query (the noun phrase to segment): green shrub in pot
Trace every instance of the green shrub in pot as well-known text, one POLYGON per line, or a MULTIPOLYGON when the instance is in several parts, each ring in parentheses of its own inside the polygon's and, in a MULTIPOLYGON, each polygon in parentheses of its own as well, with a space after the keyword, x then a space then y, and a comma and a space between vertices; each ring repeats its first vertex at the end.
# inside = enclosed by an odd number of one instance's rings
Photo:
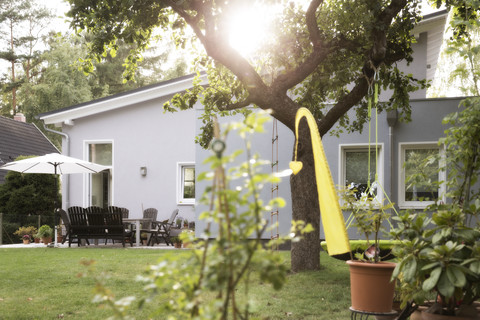
POLYGON ((39 238, 51 238, 53 235, 53 230, 50 226, 46 225, 42 225, 38 230, 37 235, 39 238))
MULTIPOLYGON (((393 247, 394 254, 399 260, 392 276, 400 281, 402 305, 413 304, 421 305, 429 295, 435 299, 435 303, 429 312, 447 315, 455 315, 476 317, 476 311, 471 304, 480 297, 480 245, 478 241, 480 234, 478 227, 470 227, 465 224, 466 218, 464 210, 456 204, 441 204, 429 207, 433 212, 429 218, 430 213, 426 212, 416 213, 407 212, 394 219, 398 222, 397 227, 391 231, 391 235, 402 241, 393 247)), ((480 201, 476 201, 476 203, 470 206, 468 210, 480 211, 480 201)))

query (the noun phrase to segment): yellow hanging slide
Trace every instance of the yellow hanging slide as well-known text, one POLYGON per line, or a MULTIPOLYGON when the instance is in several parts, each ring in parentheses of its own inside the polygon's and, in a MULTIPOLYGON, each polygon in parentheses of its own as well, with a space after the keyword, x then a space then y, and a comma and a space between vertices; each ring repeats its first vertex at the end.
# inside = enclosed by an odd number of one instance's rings
MULTIPOLYGON (((329 167, 315 120, 313 116, 307 108, 301 108, 297 111, 295 123, 296 129, 295 133, 298 138, 298 128, 300 120, 305 117, 309 126, 311 136, 315 167, 315 172, 319 204, 326 243, 329 255, 336 255, 350 252, 349 241, 345 225, 345 223, 331 175, 329 167)), ((303 163, 297 160, 297 155, 298 139, 297 137, 295 147, 295 161, 290 162, 290 167, 295 175, 302 169, 303 163)))

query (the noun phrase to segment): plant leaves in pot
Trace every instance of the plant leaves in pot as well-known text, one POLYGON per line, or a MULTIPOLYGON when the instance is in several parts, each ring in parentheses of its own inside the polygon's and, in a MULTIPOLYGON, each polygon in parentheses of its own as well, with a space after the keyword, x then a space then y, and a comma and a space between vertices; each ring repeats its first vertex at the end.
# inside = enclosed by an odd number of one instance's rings
MULTIPOLYGON (((455 204, 442 204, 429 206, 429 211, 433 211, 431 219, 428 212, 415 213, 407 212, 397 218, 399 224, 391 233, 403 240, 393 248, 398 259, 398 263, 393 275, 400 281, 402 290, 400 292, 403 305, 410 304, 422 305, 428 295, 433 296, 435 300, 433 305, 422 313, 433 313, 438 315, 455 316, 472 319, 478 319, 478 313, 473 304, 480 296, 480 244, 478 240, 480 236, 480 229, 467 226, 467 220, 463 209, 455 204)), ((478 206, 474 205, 474 211, 480 212, 480 202, 478 206)))
POLYGON ((395 288, 395 281, 390 280, 396 263, 385 261, 380 261, 379 238, 380 231, 383 231, 382 224, 389 216, 388 210, 392 208, 393 204, 384 205, 377 201, 374 193, 365 192, 360 196, 356 197, 354 188, 344 194, 344 209, 351 211, 355 220, 354 225, 358 231, 363 233, 368 244, 370 235, 373 233, 374 237, 374 241, 363 254, 355 254, 356 260, 349 260, 346 262, 349 266, 350 273, 351 297, 352 309, 358 311, 376 313, 392 313, 395 288))

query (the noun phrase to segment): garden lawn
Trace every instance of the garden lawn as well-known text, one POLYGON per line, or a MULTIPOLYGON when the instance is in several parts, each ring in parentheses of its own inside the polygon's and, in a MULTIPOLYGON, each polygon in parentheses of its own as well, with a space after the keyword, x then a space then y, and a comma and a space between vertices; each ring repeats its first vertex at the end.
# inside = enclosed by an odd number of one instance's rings
MULTIPOLYGON (((55 249, 49 248, 21 249, 0 249, 0 320, 15 319, 105 319, 113 314, 110 310, 92 303, 95 285, 94 277, 104 278, 105 285, 118 298, 133 295, 138 297, 142 296, 142 284, 135 280, 136 276, 143 273, 151 265, 171 254, 182 257, 192 253, 187 250, 148 250, 108 248, 90 248, 55 249), (88 267, 82 262, 95 260, 92 273, 86 275, 88 267)), ((348 268, 344 262, 330 258, 322 253, 321 260, 322 270, 289 275, 286 285, 279 292, 254 277, 250 286, 250 295, 252 319, 348 319, 350 315, 348 309, 350 304, 348 268)), ((129 313, 137 319, 148 319, 155 307, 148 305, 141 310, 133 309, 129 313)), ((286 264, 290 263, 290 252, 280 252, 286 264)))

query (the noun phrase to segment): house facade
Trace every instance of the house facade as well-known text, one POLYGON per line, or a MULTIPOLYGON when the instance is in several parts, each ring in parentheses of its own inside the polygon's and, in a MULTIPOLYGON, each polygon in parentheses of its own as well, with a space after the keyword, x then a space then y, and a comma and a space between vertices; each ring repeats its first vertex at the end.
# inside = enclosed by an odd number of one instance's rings
POLYGON ((96 205, 102 207, 112 205, 129 208, 131 217, 141 217, 143 210, 152 207, 158 209, 158 219, 167 219, 174 209, 179 209, 179 216, 192 221, 195 217, 193 192, 195 153, 195 119, 193 110, 173 114, 163 112, 162 104, 172 98, 173 94, 183 91, 191 86, 192 77, 185 77, 150 86, 48 113, 39 116, 45 123, 60 126, 63 137, 63 154, 109 166, 109 171, 91 175, 72 175, 62 183, 62 207, 96 205), (184 184, 177 184, 181 179, 184 184))
MULTIPOLYGON (((46 124, 55 124, 63 132, 63 154, 110 166, 109 171, 95 175, 72 176, 62 184, 63 206, 115 205, 128 208, 132 217, 141 217, 143 209, 154 207, 159 210, 158 219, 167 219, 174 209, 179 209, 179 216, 197 223, 196 233, 203 231, 203 222, 197 218, 208 206, 198 202, 208 183, 194 180, 199 173, 210 169, 202 162, 212 151, 202 149, 194 140, 202 125, 200 118, 202 107, 199 103, 191 110, 165 114, 162 107, 176 93, 185 91, 192 86, 193 76, 187 76, 135 90, 39 115, 46 124)), ((400 208, 422 208, 428 203, 426 194, 442 197, 442 190, 433 190, 425 186, 406 187, 404 163, 414 154, 424 155, 443 151, 436 143, 446 129, 440 124, 444 116, 456 110, 460 99, 426 99, 426 90, 419 90, 411 95, 412 122, 407 123, 399 122, 395 113, 383 113, 378 116, 375 139, 369 138, 367 128, 360 134, 342 134, 338 137, 325 136, 323 142, 335 185, 346 186, 352 184, 365 185, 368 178, 367 160, 369 147, 378 145, 377 152, 369 154, 376 167, 370 170, 378 174, 376 197, 394 202, 400 208)), ((427 17, 415 30, 417 42, 414 46, 414 62, 409 66, 400 66, 404 72, 413 74, 415 78, 433 80, 444 32, 446 13, 442 12, 427 17)), ((253 148, 262 158, 278 162, 278 172, 287 169, 292 157, 294 134, 280 123, 276 124, 278 139, 272 139, 273 122, 266 126, 267 131, 254 139, 253 148)), ((291 208, 289 178, 285 177, 278 187, 278 195, 287 200, 287 206, 279 210, 278 217, 266 214, 265 218, 273 223, 278 221, 278 234, 288 234, 291 224, 291 208)), ((243 142, 236 136, 231 134, 226 142, 226 153, 243 147, 243 142)), ((270 199, 272 192, 270 188, 265 188, 262 194, 263 199, 270 199)), ((391 94, 387 91, 380 96, 381 101, 387 100, 391 94)), ((359 237, 355 230, 349 229, 351 238, 359 237)), ((225 122, 236 119, 232 117, 219 120, 225 122)))

